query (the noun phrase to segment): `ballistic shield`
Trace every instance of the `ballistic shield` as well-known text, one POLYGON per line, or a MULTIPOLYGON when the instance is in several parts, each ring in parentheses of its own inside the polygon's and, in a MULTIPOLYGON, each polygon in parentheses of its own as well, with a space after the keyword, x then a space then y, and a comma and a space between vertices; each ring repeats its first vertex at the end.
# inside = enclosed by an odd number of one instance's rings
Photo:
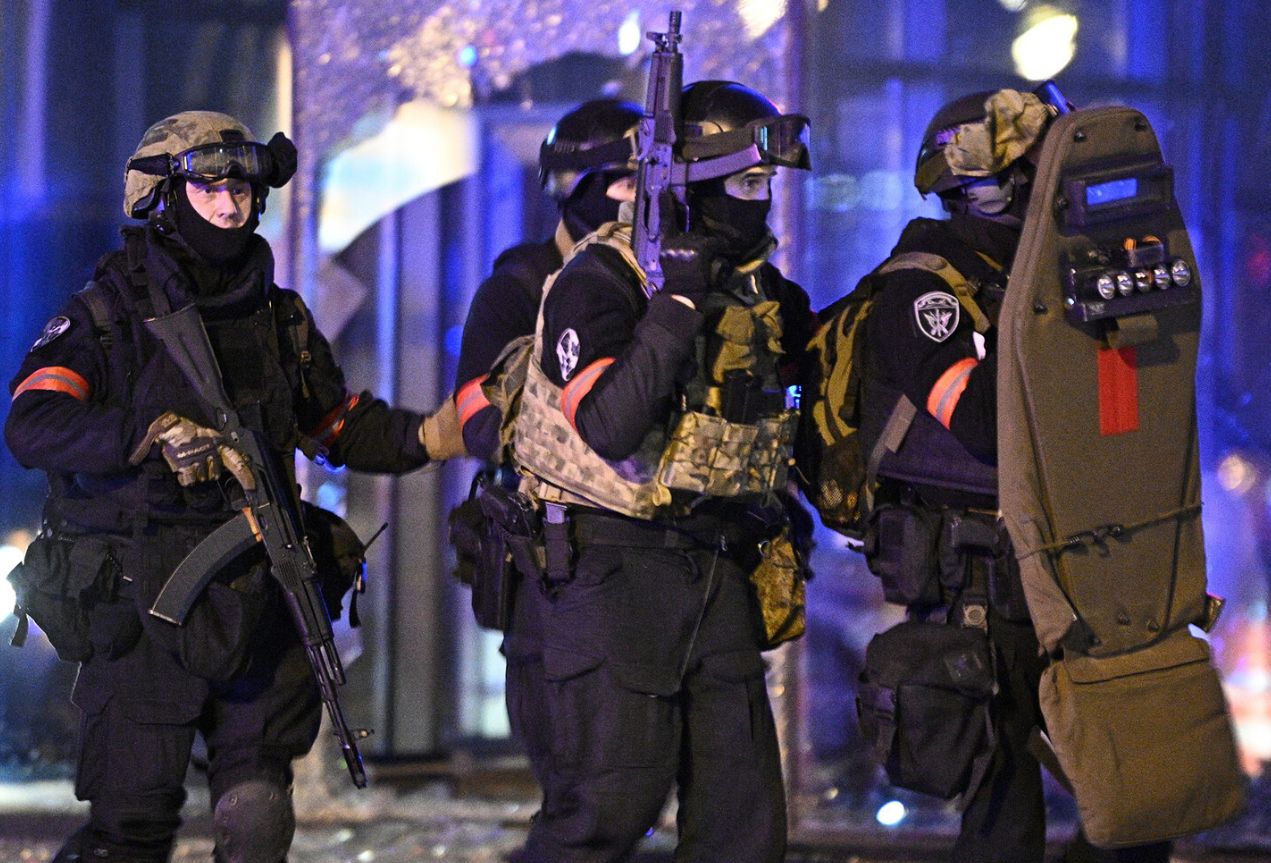
POLYGON ((1173 193, 1173 177, 1147 118, 1133 108, 1113 107, 1070 112, 1055 119, 1042 145, 1031 196, 999 323, 998 420, 1000 498, 1038 638, 1053 660, 1043 679, 1040 698, 1057 757, 1074 785, 1084 831, 1096 845, 1121 847, 1205 830, 1234 816, 1243 804, 1243 784, 1225 703, 1206 643, 1190 634, 1189 625, 1211 626, 1218 603, 1206 594, 1194 382, 1201 311, 1201 283, 1192 247, 1173 193))

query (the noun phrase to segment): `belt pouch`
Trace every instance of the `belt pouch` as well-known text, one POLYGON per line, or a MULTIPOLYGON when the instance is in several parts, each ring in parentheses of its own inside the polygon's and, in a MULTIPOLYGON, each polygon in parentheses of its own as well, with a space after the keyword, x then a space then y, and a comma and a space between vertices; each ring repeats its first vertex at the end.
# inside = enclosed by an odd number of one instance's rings
POLYGON ((892 785, 948 799, 961 794, 968 800, 983 775, 995 743, 988 710, 995 686, 988 639, 983 630, 940 623, 907 621, 875 636, 867 646, 856 703, 863 739, 871 744, 892 785))
POLYGON ((876 508, 871 516, 864 540, 864 552, 869 570, 881 579, 886 601, 904 605, 935 606, 941 602, 939 574, 940 570, 937 550, 940 520, 937 514, 904 504, 883 504, 876 508))

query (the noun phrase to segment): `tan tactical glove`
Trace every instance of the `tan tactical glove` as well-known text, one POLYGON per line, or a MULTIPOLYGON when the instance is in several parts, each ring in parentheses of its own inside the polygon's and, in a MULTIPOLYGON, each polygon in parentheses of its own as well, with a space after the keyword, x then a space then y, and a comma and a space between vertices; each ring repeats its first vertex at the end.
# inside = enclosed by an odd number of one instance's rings
POLYGON ((155 443, 160 443, 165 461, 175 474, 180 485, 185 486, 218 478, 224 465, 241 482, 251 483, 251 475, 241 455, 226 443, 219 433, 167 410, 151 424, 144 438, 130 456, 129 463, 135 466, 143 461, 155 443))
POLYGON ((424 447, 431 461, 443 461, 467 455, 463 439, 453 395, 449 394, 435 412, 424 418, 419 427, 418 432, 419 441, 424 447))

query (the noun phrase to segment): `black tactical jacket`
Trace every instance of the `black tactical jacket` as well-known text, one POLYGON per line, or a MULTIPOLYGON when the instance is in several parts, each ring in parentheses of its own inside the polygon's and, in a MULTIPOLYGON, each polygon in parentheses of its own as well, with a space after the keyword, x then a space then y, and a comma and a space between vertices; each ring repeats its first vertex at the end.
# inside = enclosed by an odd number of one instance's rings
MULTIPOLYGON (((561 267, 563 260, 555 239, 543 242, 521 244, 505 250, 495 261, 492 273, 482 282, 473 298, 464 327, 455 385, 456 394, 461 392, 466 385, 484 376, 505 346, 518 337, 533 334, 544 282, 549 275, 561 267)), ((474 413, 464 417, 462 432, 468 452, 483 456, 494 452, 499 444, 500 414, 493 406, 480 399, 474 413)))
MULTIPOLYGON (((959 305, 944 279, 923 269, 903 269, 881 276, 882 286, 866 325, 870 357, 869 373, 892 389, 904 393, 920 411, 926 410, 931 392, 944 373, 961 360, 976 359, 947 427, 962 445, 983 462, 996 462, 996 355, 994 349, 994 329, 989 330, 978 345, 971 316, 959 305), (932 295, 943 295, 940 306, 952 312, 947 331, 932 326, 922 313, 932 295)), ((1008 267, 1018 239, 1018 230, 971 217, 957 216, 949 220, 914 219, 905 229, 891 256, 907 252, 926 252, 944 257, 968 280, 981 286, 974 299, 991 321, 995 322, 1006 280, 1002 268, 1008 267)))
MULTIPOLYGON (((582 396, 575 417, 575 426, 586 443, 605 459, 620 460, 634 452, 652 427, 667 423, 674 400, 694 374, 694 341, 705 319, 703 314, 672 298, 673 286, 647 300, 635 273, 612 248, 593 244, 571 260, 559 276, 545 302, 541 364, 550 381, 561 386, 599 360, 612 359, 588 394, 582 396)), ((774 265, 764 263, 756 273, 764 295, 779 302, 783 326, 782 347, 790 362, 786 383, 792 383, 814 325, 807 296, 801 287, 786 279, 774 265)))
POLYGON ((256 238, 245 264, 236 273, 212 275, 176 237, 165 237, 152 226, 124 229, 125 249, 102 258, 94 279, 105 298, 106 322, 99 328, 85 296, 74 295, 32 348, 10 386, 14 397, 5 431, 7 443, 20 464, 49 472, 58 517, 74 529, 126 533, 140 522, 217 523, 232 513, 225 488, 213 481, 180 488, 155 447, 138 468, 127 462, 154 419, 167 409, 206 425, 213 425, 206 408, 160 344, 143 329, 137 305, 137 270, 166 296, 174 310, 194 301, 199 306, 229 393, 245 422, 263 431, 288 467, 301 441, 317 441, 329 463, 372 472, 405 472, 429 460, 417 436, 420 414, 390 407, 368 393, 350 394, 326 338, 316 329, 300 296, 273 285, 273 254, 264 239, 256 238))

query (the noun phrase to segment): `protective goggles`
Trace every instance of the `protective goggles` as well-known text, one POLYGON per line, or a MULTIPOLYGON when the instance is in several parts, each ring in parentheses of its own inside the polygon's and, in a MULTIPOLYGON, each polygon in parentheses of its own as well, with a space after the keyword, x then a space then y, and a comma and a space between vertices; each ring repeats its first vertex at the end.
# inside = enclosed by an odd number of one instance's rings
POLYGON ((809 120, 806 116, 792 114, 755 120, 738 129, 714 134, 685 138, 681 151, 682 156, 689 164, 689 182, 721 176, 758 164, 766 164, 807 170, 811 168, 809 148, 809 120))
POLYGON ((163 154, 135 158, 129 161, 127 169, 158 176, 179 176, 210 184, 229 178, 246 180, 255 183, 266 183, 273 174, 274 163, 271 153, 265 145, 254 142, 224 142, 204 145, 186 150, 174 156, 163 154))

